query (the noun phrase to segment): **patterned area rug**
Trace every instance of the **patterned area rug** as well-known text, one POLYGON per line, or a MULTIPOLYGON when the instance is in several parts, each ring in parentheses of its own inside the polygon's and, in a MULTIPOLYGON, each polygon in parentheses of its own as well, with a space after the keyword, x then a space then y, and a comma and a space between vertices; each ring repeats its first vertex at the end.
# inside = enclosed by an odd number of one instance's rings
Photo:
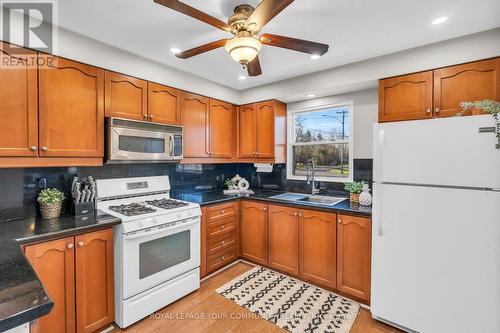
POLYGON ((216 290, 219 294, 280 327, 290 332, 319 332, 324 333, 329 332, 340 333, 349 332, 359 311, 359 303, 353 301, 326 290, 290 277, 260 266, 257 266, 216 290))

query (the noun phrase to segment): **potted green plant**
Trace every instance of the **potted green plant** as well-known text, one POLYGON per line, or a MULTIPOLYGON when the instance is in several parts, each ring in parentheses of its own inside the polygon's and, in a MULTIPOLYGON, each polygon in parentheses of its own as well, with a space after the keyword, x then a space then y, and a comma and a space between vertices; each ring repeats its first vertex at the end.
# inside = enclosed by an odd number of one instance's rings
POLYGON ((50 219, 59 217, 61 211, 62 203, 65 198, 64 194, 60 191, 54 188, 48 188, 41 191, 38 197, 37 201, 39 202, 42 219, 50 219))
POLYGON ((359 194, 363 191, 363 187, 368 184, 367 182, 363 181, 354 181, 352 182, 348 182, 344 183, 344 189, 348 191, 350 194, 350 201, 355 203, 359 203, 359 194))

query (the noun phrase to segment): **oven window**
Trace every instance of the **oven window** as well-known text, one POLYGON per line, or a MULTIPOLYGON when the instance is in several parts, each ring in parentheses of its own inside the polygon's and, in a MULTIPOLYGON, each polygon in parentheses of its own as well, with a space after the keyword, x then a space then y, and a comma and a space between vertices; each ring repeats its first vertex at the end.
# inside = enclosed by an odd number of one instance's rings
POLYGON ((119 149, 123 151, 142 153, 165 153, 165 139, 159 138, 155 138, 139 137, 135 136, 119 135, 119 149))
POLYGON ((186 230, 178 233, 139 244, 139 263, 140 269, 139 271, 140 279, 142 279, 159 272, 189 260, 190 258, 190 230, 186 230))

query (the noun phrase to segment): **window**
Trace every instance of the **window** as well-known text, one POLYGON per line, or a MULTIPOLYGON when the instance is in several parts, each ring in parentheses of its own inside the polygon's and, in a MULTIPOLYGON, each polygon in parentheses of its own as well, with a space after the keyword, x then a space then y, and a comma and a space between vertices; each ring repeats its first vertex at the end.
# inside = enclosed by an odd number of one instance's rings
POLYGON ((322 181, 341 182, 352 181, 352 141, 351 137, 352 129, 352 103, 324 106, 318 108, 294 111, 289 114, 288 121, 288 140, 287 179, 306 180, 306 166, 309 159, 313 159, 315 166, 315 180, 322 181))

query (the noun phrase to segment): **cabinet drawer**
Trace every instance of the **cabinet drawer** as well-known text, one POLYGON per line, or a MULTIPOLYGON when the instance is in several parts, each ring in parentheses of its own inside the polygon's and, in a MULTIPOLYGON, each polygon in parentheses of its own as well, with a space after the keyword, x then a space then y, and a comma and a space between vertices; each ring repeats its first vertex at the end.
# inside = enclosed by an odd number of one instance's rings
POLYGON ((236 229, 236 220, 234 219, 227 219, 225 220, 217 221, 214 223, 212 223, 207 226, 208 232, 207 231, 208 237, 209 241, 210 240, 214 237, 216 237, 222 235, 227 235, 227 234, 235 231, 236 229))
POLYGON ((217 221, 223 219, 225 219, 231 217, 236 217, 237 207, 237 203, 226 203, 228 204, 223 204, 207 207, 207 222, 210 223, 213 221, 217 221))
POLYGON ((211 272, 215 270, 224 266, 237 258, 237 252, 235 247, 232 247, 209 256, 207 266, 207 272, 211 272))
POLYGON ((227 249, 236 245, 236 232, 233 231, 233 232, 212 237, 208 242, 208 255, 210 256, 219 252, 227 249))

